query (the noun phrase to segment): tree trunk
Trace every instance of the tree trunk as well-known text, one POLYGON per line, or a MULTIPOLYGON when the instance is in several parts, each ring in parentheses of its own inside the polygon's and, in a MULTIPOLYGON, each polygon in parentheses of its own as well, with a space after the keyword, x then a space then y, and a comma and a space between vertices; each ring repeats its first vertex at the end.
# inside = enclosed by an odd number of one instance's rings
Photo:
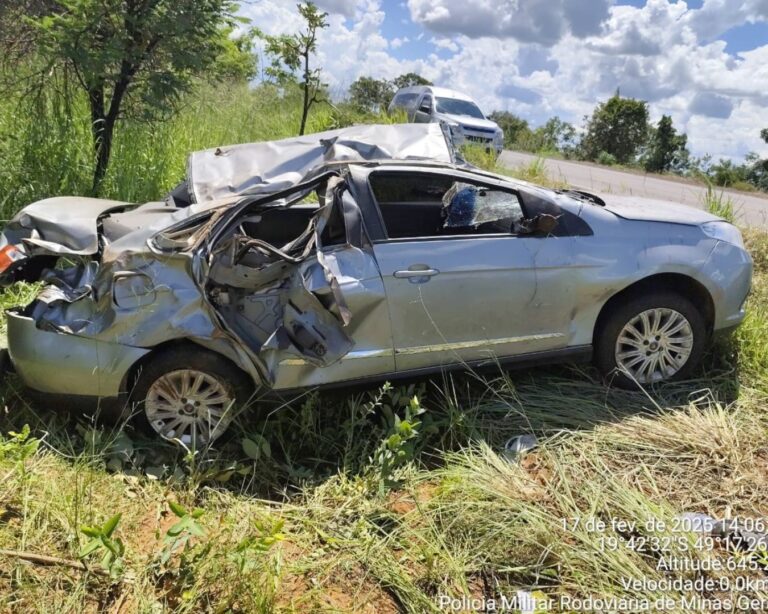
POLYGON ((105 106, 103 85, 89 90, 89 99, 91 110, 92 128, 95 162, 92 191, 94 197, 98 195, 109 164, 115 126, 121 110, 123 100, 130 85, 133 74, 135 74, 136 68, 124 62, 121 70, 121 74, 113 90, 108 112, 105 106))
POLYGON ((301 121, 299 135, 304 135, 310 104, 310 99, 309 95, 310 85, 309 60, 309 49, 306 49, 304 55, 304 72, 303 95, 303 108, 301 121))
POLYGON ((92 195, 97 196, 107 168, 111 147, 112 127, 108 126, 104 101, 104 90, 103 85, 89 88, 88 92, 91 120, 91 128, 94 151, 94 169, 92 187, 92 195))

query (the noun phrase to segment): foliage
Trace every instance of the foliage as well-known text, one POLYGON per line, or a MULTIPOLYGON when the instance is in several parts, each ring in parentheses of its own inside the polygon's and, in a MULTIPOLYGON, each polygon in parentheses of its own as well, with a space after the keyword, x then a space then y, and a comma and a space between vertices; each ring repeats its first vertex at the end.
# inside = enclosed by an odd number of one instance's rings
POLYGON ((495 111, 488 115, 489 119, 497 123, 504 133, 504 143, 505 147, 510 148, 514 147, 520 140, 521 135, 526 134, 530 134, 531 130, 527 121, 508 111, 495 111))
POLYGON ((596 107, 591 117, 586 120, 585 134, 581 142, 581 153, 587 160, 596 160, 602 151, 614 156, 618 163, 625 164, 633 161, 646 142, 648 134, 648 110, 646 102, 629 98, 622 98, 618 92, 613 97, 596 107))
POLYGON ((317 37, 320 30, 328 27, 328 13, 320 11, 314 3, 310 1, 298 5, 299 14, 304 19, 304 29, 296 34, 272 36, 262 35, 266 42, 266 53, 272 57, 272 64, 267 70, 267 74, 283 85, 297 80, 296 74, 300 75, 300 84, 303 96, 301 121, 299 128, 299 135, 304 135, 310 109, 315 103, 322 102, 321 93, 325 89, 320 68, 311 68, 311 56, 317 51, 317 37))
POLYGON ((349 89, 349 102, 359 111, 370 113, 379 113, 386 110, 393 96, 399 89, 417 85, 431 85, 433 84, 416 73, 411 72, 399 76, 390 81, 385 79, 377 79, 370 77, 362 76, 352 83, 349 89))
POLYGON ((617 160, 615 156, 610 153, 605 151, 601 151, 598 155, 595 161, 601 165, 610 166, 617 164, 617 160))
MULTIPOLYGON (((382 494, 386 491, 398 486, 399 482, 396 478, 396 470, 406 464, 414 460, 416 445, 419 439, 422 422, 419 418, 426 410, 422 408, 417 395, 405 400, 396 394, 391 396, 391 403, 384 400, 379 400, 371 407, 381 413, 387 425, 388 434, 381 443, 372 460, 376 470, 379 493, 382 494), (399 405, 404 407, 404 415, 402 419, 397 412, 399 405)), ((389 392, 389 388, 385 388, 385 392, 389 392)))
POLYGON ((730 187, 746 181, 747 175, 747 170, 745 166, 737 164, 731 160, 725 159, 721 159, 716 163, 711 165, 707 173, 712 182, 717 186, 730 187))
POLYGON ((395 90, 401 89, 407 87, 422 85, 433 85, 433 83, 415 72, 408 72, 397 77, 391 82, 395 90))
POLYGON ((703 197, 705 209, 709 212, 732 223, 735 221, 735 212, 733 200, 729 197, 725 195, 723 191, 717 192, 713 187, 711 183, 708 183, 706 192, 703 197))
POLYGON ((164 546, 159 560, 163 566, 167 565, 173 556, 178 553, 184 554, 189 549, 194 538, 201 538, 205 536, 205 531, 198 521, 204 513, 204 509, 196 508, 190 511, 176 502, 169 501, 169 507, 171 511, 179 520, 168 529, 163 539, 164 546))
POLYGON ((232 25, 218 29, 218 42, 219 50, 216 59, 208 68, 206 75, 211 81, 226 82, 249 82, 257 76, 257 57, 255 53, 254 42, 256 31, 252 30, 235 36, 235 29, 232 25))
POLYGON ((764 128, 763 130, 762 128, 760 135, 763 140, 767 143, 768 143, 768 128, 764 128))
POLYGON ((757 153, 749 153, 745 160, 745 165, 747 166, 746 181, 760 190, 768 192, 768 158, 762 160, 757 153))
POLYGON ((351 103, 364 112, 380 112, 386 109, 395 92, 395 89, 392 83, 388 81, 362 76, 352 83, 349 89, 349 98, 351 103))
POLYGON ((644 168, 650 172, 681 172, 687 168, 690 155, 687 149, 687 136, 683 134, 678 134, 670 116, 663 115, 652 133, 647 154, 644 161, 644 168))
POLYGON ((181 94, 191 86, 192 78, 214 62, 221 50, 221 29, 229 25, 235 5, 228 0, 59 0, 55 12, 31 18, 41 67, 37 74, 43 82, 53 74, 62 73, 86 94, 90 112, 94 164, 92 190, 98 192, 109 165, 116 125, 127 113, 142 119, 151 119, 166 115, 175 108, 181 94))
POLYGON ((532 130, 528 122, 508 111, 495 111, 489 115, 489 119, 494 121, 504 130, 504 143, 505 147, 523 151, 528 151, 536 153, 552 153, 557 152, 569 156, 573 154, 576 143, 576 132, 573 126, 557 117, 552 117, 544 124, 532 130))
POLYGON ((118 513, 109 518, 102 526, 82 526, 80 531, 90 539, 80 551, 80 558, 84 558, 95 552, 99 551, 103 554, 100 563, 104 570, 108 572, 112 578, 117 578, 122 574, 124 566, 123 558, 125 553, 125 546, 121 540, 112 536, 120 521, 122 515, 118 513))
POLYGON ((0 436, 0 460, 17 462, 21 468, 27 460, 34 455, 39 446, 39 440, 30 436, 30 428, 28 424, 24 424, 20 432, 9 431, 7 438, 0 436))

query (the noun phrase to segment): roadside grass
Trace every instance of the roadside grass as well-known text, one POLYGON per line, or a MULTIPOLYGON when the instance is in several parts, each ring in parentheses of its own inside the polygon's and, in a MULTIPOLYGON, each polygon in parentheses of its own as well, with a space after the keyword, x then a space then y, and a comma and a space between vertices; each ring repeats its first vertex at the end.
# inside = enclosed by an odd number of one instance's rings
MULTIPOLYGON (((683 511, 767 519, 768 428, 768 234, 752 230, 744 234, 757 269, 746 322, 731 339, 717 342, 694 380, 632 393, 605 387, 590 367, 548 367, 508 373, 499 370, 433 378, 407 385, 307 394, 286 405, 274 405, 239 417, 230 439, 194 454, 140 433, 130 423, 105 426, 82 414, 30 403, 16 378, 4 378, 0 395, 0 612, 438 612, 445 598, 511 598, 521 589, 552 597, 695 597, 690 593, 623 587, 622 579, 660 579, 671 576, 657 569, 659 549, 638 547, 642 537, 694 538, 668 529, 683 511), (519 434, 536 434, 540 446, 513 459, 503 448, 506 441, 519 434), (644 524, 651 519, 667 522, 667 529, 655 532, 644 524), (636 522, 635 528, 612 527, 611 519, 636 522), (44 566, 39 555, 62 559, 44 566), (590 518, 609 524, 599 531, 590 518)), ((271 126, 269 104, 250 114, 257 100, 222 97, 191 108, 151 138, 138 128, 117 155, 131 170, 115 170, 108 180, 110 194, 133 201, 155 196, 178 180, 186 150, 230 142, 279 136, 294 116, 278 116, 281 126, 271 126), (235 117, 249 126, 237 133, 235 117)), ((87 187, 87 174, 53 181, 31 169, 28 184, 5 174, 0 179, 21 187, 5 205, 14 208, 22 199, 73 186, 87 187)), ((672 540, 672 552, 684 557, 727 559, 723 548, 683 553, 684 541, 672 540)), ((344 113, 324 111, 315 117, 314 130, 351 120, 344 113)), ((28 300, 34 288, 20 286, 0 298, 4 308, 28 300)), ((764 572, 732 571, 719 575, 764 578, 764 572)), ((541 184, 539 168, 522 174, 541 184)), ((742 594, 766 598, 758 589, 742 594)))
POLYGON ((706 191, 703 196, 703 203, 705 210, 732 223, 735 221, 736 212, 733 199, 722 190, 718 193, 714 186, 708 182, 706 191))
POLYGON ((512 168, 502 166, 494 152, 488 151, 483 146, 469 145, 462 148, 462 154, 466 161, 475 166, 484 170, 513 177, 520 180, 555 189, 562 189, 567 187, 567 183, 561 179, 553 178, 548 174, 544 157, 539 157, 527 164, 512 168))

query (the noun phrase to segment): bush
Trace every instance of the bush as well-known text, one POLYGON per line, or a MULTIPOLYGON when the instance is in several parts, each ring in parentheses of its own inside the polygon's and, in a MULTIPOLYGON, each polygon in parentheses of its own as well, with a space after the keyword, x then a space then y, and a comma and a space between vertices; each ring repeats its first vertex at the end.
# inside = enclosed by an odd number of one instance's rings
POLYGON ((609 166, 613 166, 617 163, 617 159, 613 154, 603 151, 601 151, 598 155, 596 160, 598 164, 609 166))

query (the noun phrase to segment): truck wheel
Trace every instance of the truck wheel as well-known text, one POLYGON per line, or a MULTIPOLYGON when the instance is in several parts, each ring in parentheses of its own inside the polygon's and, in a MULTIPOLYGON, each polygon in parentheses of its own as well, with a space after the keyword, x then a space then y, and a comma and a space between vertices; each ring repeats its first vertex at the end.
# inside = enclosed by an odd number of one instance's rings
POLYGON ((186 346, 163 351, 142 367, 131 397, 132 401, 138 405, 140 420, 165 439, 178 441, 191 448, 207 444, 218 438, 227 430, 238 411, 249 401, 253 387, 248 376, 220 355, 195 347, 186 346))
POLYGON ((642 296, 636 296, 616 306, 601 324, 595 338, 595 364, 607 380, 622 388, 631 389, 660 382, 684 379, 689 376, 701 360, 707 341, 707 330, 704 315, 687 299, 673 292, 660 292, 642 296))

